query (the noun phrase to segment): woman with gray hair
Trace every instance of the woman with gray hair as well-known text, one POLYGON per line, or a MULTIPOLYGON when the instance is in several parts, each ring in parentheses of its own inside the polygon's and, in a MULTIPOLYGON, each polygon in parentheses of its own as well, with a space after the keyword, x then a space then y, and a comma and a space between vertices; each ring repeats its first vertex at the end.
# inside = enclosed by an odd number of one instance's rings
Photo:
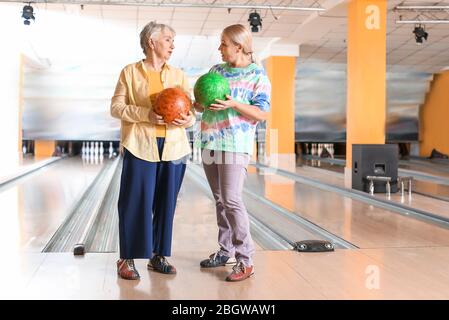
POLYGON ((146 59, 127 65, 121 72, 111 103, 111 115, 121 120, 121 144, 124 149, 124 155, 118 204, 119 220, 120 258, 117 262, 117 272, 120 277, 126 279, 139 279, 140 276, 134 264, 134 259, 142 258, 149 259, 147 268, 166 274, 176 274, 176 268, 168 262, 166 256, 171 256, 172 227, 177 198, 186 168, 186 156, 190 154, 190 146, 185 129, 195 124, 195 117, 191 110, 188 114, 182 114, 171 123, 165 123, 162 117, 153 112, 152 107, 159 92, 166 88, 177 87, 183 89, 190 97, 190 91, 187 77, 181 70, 166 64, 174 49, 174 41, 175 31, 167 25, 149 22, 140 33, 140 43, 146 59))

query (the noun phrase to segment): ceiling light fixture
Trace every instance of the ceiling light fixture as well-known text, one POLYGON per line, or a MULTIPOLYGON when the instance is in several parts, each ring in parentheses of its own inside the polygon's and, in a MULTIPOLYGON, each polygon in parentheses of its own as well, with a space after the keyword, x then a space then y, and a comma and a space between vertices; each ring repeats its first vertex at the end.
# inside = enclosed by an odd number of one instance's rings
POLYGON ((420 24, 416 25, 413 31, 413 32, 415 35, 415 39, 417 44, 420 45, 423 43, 423 39, 427 41, 428 35, 428 33, 426 32, 424 27, 420 24))
POLYGON ((259 14, 255 11, 249 14, 249 18, 248 20, 251 27, 251 31, 253 32, 257 32, 259 31, 259 27, 262 28, 262 20, 259 14))
POLYGON ((30 25, 30 19, 34 19, 32 20, 35 21, 34 12, 34 10, 30 3, 29 2, 27 6, 26 4, 23 8, 22 13, 22 17, 24 20, 24 25, 30 25))

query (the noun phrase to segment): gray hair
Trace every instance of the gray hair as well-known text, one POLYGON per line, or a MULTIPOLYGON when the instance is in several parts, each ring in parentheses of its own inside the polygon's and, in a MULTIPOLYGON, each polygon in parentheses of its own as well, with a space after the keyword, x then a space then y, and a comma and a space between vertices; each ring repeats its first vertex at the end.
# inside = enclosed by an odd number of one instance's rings
POLYGON ((173 28, 165 24, 159 24, 155 21, 152 21, 145 25, 140 34, 140 44, 143 50, 143 51, 145 55, 147 50, 149 46, 149 44, 148 43, 150 39, 156 39, 163 31, 167 30, 174 34, 176 34, 176 33, 173 28))

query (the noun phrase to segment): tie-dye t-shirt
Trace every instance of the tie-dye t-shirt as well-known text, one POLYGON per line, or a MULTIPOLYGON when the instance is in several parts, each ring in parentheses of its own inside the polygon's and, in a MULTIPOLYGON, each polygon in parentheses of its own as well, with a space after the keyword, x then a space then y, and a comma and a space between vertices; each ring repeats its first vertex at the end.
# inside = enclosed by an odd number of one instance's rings
MULTIPOLYGON (((215 111, 205 110, 202 115, 200 138, 201 148, 225 151, 246 153, 251 155, 253 151, 254 140, 257 121, 250 120, 231 108, 220 111, 215 111)), ((263 68, 254 63, 244 68, 235 68, 229 67, 226 63, 213 66, 210 71, 218 73, 228 79, 230 85, 232 98, 237 101, 246 104, 257 106, 263 111, 269 111, 270 105, 271 84, 263 68)))

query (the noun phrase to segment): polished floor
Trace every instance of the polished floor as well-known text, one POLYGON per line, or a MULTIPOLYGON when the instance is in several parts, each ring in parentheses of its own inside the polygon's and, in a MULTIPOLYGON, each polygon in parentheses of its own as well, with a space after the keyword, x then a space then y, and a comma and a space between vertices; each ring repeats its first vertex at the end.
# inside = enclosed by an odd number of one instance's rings
MULTIPOLYGON (((115 266, 118 253, 88 253, 83 257, 76 257, 71 253, 40 253, 43 248, 87 187, 101 169, 102 163, 88 164, 75 157, 62 159, 1 187, 0 202, 2 215, 0 248, 4 254, 4 263, 0 264, 0 272, 9 276, 0 278, 0 299, 11 299, 242 299, 449 299, 449 230, 443 226, 405 216, 327 191, 321 190, 278 175, 263 175, 253 167, 249 167, 246 188, 294 214, 302 217, 355 245, 359 249, 340 249, 327 253, 300 253, 290 250, 268 250, 256 242, 255 275, 246 282, 230 283, 223 281, 232 266, 208 270, 199 269, 199 261, 217 249, 217 228, 215 223, 214 206, 210 194, 196 184, 190 173, 197 169, 194 164, 190 164, 181 192, 175 217, 172 255, 169 259, 178 269, 178 275, 169 276, 147 271, 145 260, 135 260, 141 275, 141 281, 128 281, 117 278, 115 266)), ((295 234, 294 225, 276 225, 278 220, 266 212, 250 212, 260 220, 285 231, 292 238, 295 234)), ((428 199, 430 206, 423 203, 423 207, 443 215, 448 213, 447 207, 432 206, 435 199, 428 199)), ((340 177, 321 174, 321 178, 341 184, 340 177)), ((318 169, 298 168, 310 176, 319 175, 318 169)))
MULTIPOLYGON (((101 165, 89 165, 77 158, 68 158, 59 160, 19 178, 1 187, 0 192, 0 205, 2 213, 0 228, 0 247, 3 252, 40 252, 53 235, 101 169, 101 165)), ((10 176, 21 172, 33 160, 27 160, 25 165, 20 164, 9 172, 10 176)), ((38 159, 46 164, 49 159, 38 159)))
POLYGON ((193 300, 224 299, 242 300, 247 299, 441 299, 448 299, 449 291, 449 274, 446 269, 449 262, 449 248, 404 248, 341 250, 331 253, 312 254, 274 251, 258 251, 255 256, 256 274, 247 281, 236 283, 228 283, 223 280, 230 267, 204 271, 197 266, 199 261, 208 251, 184 251, 176 252, 170 261, 178 267, 178 275, 168 276, 145 270, 145 261, 139 260, 136 264, 140 271, 142 277, 140 281, 129 281, 118 279, 114 265, 117 255, 112 253, 98 254, 88 254, 83 258, 74 258, 71 253, 29 254, 8 258, 8 264, 2 264, 1 271, 10 274, 0 280, 1 289, 0 298, 5 299, 185 299, 193 300))
MULTIPOLYGON (((425 187, 426 182, 421 180, 415 181, 414 179, 412 187, 413 194, 410 198, 407 191, 402 198, 400 193, 391 194, 391 198, 390 201, 406 205, 418 209, 423 210, 442 217, 449 218, 449 200, 438 199, 421 193, 416 193, 417 189, 422 192, 429 194, 429 187, 436 193, 440 192, 446 195, 445 191, 447 190, 448 186, 440 184, 430 183, 425 187), (416 187, 417 183, 420 185, 421 189, 416 187)), ((295 172, 300 175, 306 176, 332 185, 336 185, 341 187, 345 187, 345 178, 343 173, 341 173, 341 167, 337 167, 337 170, 328 170, 329 166, 324 163, 320 166, 324 166, 325 170, 316 167, 306 166, 300 166, 295 168, 295 172)), ((376 198, 388 199, 385 194, 374 194, 375 199, 376 198)))

